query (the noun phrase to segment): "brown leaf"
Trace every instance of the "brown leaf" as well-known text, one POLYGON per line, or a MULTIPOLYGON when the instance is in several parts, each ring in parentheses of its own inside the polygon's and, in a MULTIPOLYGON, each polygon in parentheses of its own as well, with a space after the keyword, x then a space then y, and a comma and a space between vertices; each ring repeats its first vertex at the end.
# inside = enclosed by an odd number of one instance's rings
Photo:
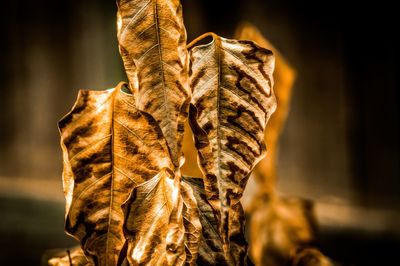
POLYGON ((198 203, 194 195, 193 188, 192 190, 191 186, 184 182, 181 182, 181 193, 183 200, 183 215, 185 230, 185 239, 186 261, 186 265, 196 265, 201 236, 202 234, 202 226, 200 221, 199 208, 198 203))
MULTIPOLYGON (((202 229, 202 233, 200 238, 197 262, 197 265, 207 266, 216 265, 222 266, 225 265, 231 265, 225 255, 223 248, 223 242, 218 229, 218 219, 216 214, 209 202, 208 202, 204 186, 203 178, 183 177, 182 186, 190 186, 198 205, 198 210, 202 229)), ((247 265, 253 265, 251 261, 247 258, 247 265)), ((239 222, 244 223, 243 218, 239 222)), ((244 265, 239 263, 238 265, 244 265)))
POLYGON ((224 250, 231 263, 236 265, 243 264, 246 258, 247 250, 244 238, 243 210, 239 201, 241 197, 251 171, 259 160, 263 157, 265 152, 264 133, 267 121, 275 109, 276 103, 272 88, 273 84, 272 75, 274 64, 272 52, 257 45, 250 41, 240 41, 224 39, 213 34, 205 34, 188 46, 192 47, 197 42, 209 36, 213 39, 209 44, 196 46, 189 50, 191 61, 191 71, 190 82, 192 90, 192 100, 193 106, 190 118, 199 154, 199 161, 204 172, 206 193, 209 201, 214 209, 218 211, 219 229, 224 245, 224 250))
POLYGON ((176 168, 181 165, 181 145, 184 129, 184 123, 187 117, 189 98, 188 75, 188 56, 186 48, 186 31, 184 27, 182 15, 182 8, 178 0, 117 0, 118 10, 118 36, 120 51, 131 86, 132 90, 136 96, 136 102, 139 109, 147 112, 153 116, 159 124, 166 139, 170 150, 172 160, 176 168))
POLYGON ((261 31, 251 24, 247 22, 242 22, 236 31, 235 38, 240 39, 252 40, 261 46, 271 50, 275 56, 275 67, 273 75, 274 79, 274 91, 276 98, 277 104, 279 107, 271 118, 268 123, 268 129, 265 134, 265 141, 268 146, 268 156, 260 161, 255 168, 253 172, 253 175, 258 184, 257 186, 262 194, 260 195, 274 193, 277 185, 277 161, 279 145, 278 141, 285 123, 289 111, 289 107, 293 87, 296 76, 296 72, 285 57, 262 35, 261 31))
POLYGON ((79 266, 89 266, 93 265, 86 257, 83 251, 80 247, 76 247, 76 248, 62 252, 61 252, 48 261, 48 266, 72 266, 70 265, 79 266))
POLYGON ((296 253, 293 259, 293 262, 292 266, 334 266, 334 263, 317 249, 315 248, 307 248, 303 249, 299 249, 296 253))
POLYGON ((71 112, 64 117, 59 123, 64 161, 63 181, 67 204, 65 231, 81 242, 85 254, 93 260, 96 265, 117 265, 121 250, 125 242, 122 226, 124 220, 121 205, 127 199, 132 188, 152 178, 163 168, 173 167, 168 153, 168 149, 162 133, 154 119, 146 113, 138 110, 134 105, 133 95, 125 93, 120 90, 126 85, 121 83, 114 89, 103 91, 80 91, 77 101, 71 112))
POLYGON ((292 253, 298 246, 307 246, 312 245, 315 241, 317 225, 312 202, 304 199, 298 198, 270 197, 264 195, 264 198, 260 197, 255 198, 252 206, 251 215, 249 222, 249 239, 251 247, 250 253, 255 265, 275 266, 288 265, 291 259, 292 253))
POLYGON ((249 225, 250 255, 256 264, 270 266, 288 264, 293 249, 298 246, 309 245, 315 240, 317 226, 312 207, 312 203, 301 199, 285 198, 276 195, 277 181, 277 161, 279 145, 279 139, 288 114, 293 85, 296 77, 296 72, 285 57, 269 42, 255 26, 247 22, 242 22, 236 32, 236 38, 251 40, 273 51, 276 59, 276 65, 274 73, 274 90, 279 107, 269 121, 265 136, 265 141, 268 145, 268 156, 258 163, 253 172, 257 186, 257 192, 252 194, 253 198, 248 208, 250 220, 249 225))
POLYGON ((187 186, 191 187, 194 196, 197 203, 200 221, 202 229, 202 233, 200 238, 198 254, 197 265, 229 265, 224 253, 223 246, 223 242, 218 230, 218 221, 213 209, 209 202, 208 202, 204 187, 203 179, 199 178, 183 177, 182 183, 182 187, 187 186))
POLYGON ((127 257, 130 265, 184 265, 186 257, 184 244, 185 236, 184 238, 185 231, 182 216, 183 201, 180 192, 179 176, 175 176, 171 170, 166 168, 151 179, 135 188, 127 201, 122 206, 125 215, 124 232, 128 242, 128 248, 127 257))

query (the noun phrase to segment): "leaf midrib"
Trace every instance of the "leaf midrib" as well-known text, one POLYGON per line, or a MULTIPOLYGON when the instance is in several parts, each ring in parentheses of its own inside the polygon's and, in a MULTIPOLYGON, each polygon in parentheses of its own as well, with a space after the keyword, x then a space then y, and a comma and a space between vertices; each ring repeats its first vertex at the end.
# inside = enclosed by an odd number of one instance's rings
POLYGON ((166 90, 165 77, 163 59, 163 55, 161 47, 162 45, 160 35, 160 30, 158 12, 158 0, 153 0, 154 17, 156 30, 156 34, 158 46, 159 56, 160 68, 161 76, 163 91, 164 109, 168 109, 166 107, 167 103, 166 90))
MULTIPOLYGON (((114 109, 116 94, 120 92, 117 89, 112 98, 112 106, 111 119, 112 123, 111 130, 111 178, 110 199, 109 212, 109 218, 107 226, 106 244, 106 248, 105 252, 106 256, 108 256, 109 252, 109 246, 110 232, 112 216, 112 210, 114 199, 114 158, 115 160, 114 151, 114 141, 115 143, 114 136, 115 138, 114 130, 115 122, 114 124, 115 107, 114 109)), ((108 261, 109 263, 108 257, 107 257, 106 262, 106 266, 109 266, 108 261)))

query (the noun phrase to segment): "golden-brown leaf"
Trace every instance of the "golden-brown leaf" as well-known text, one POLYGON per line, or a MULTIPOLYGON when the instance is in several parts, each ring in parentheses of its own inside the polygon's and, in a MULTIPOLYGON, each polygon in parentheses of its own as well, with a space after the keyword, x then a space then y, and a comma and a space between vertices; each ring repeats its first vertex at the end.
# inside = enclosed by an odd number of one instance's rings
POLYGON ((229 265, 223 249, 223 242, 218 229, 218 220, 216 215, 206 196, 203 180, 202 178, 183 177, 182 186, 187 186, 191 187, 194 196, 197 202, 199 215, 202 228, 202 233, 200 239, 198 253, 197 265, 222 265, 229 265))
POLYGON ((270 266, 287 264, 290 259, 291 253, 296 246, 309 245, 315 240, 316 224, 311 202, 300 199, 288 199, 276 195, 277 183, 277 164, 279 144, 279 139, 288 114, 293 85, 296 77, 296 72, 285 57, 269 42, 255 26, 247 22, 242 22, 236 32, 236 38, 251 40, 273 51, 276 59, 276 64, 274 74, 274 90, 279 107, 269 121, 265 136, 265 141, 268 145, 268 156, 258 163, 253 172, 257 186, 257 193, 252 192, 253 197, 247 211, 250 219, 249 226, 250 253, 253 260, 256 264, 270 266))
POLYGON ((128 242, 128 248, 127 257, 130 265, 183 265, 186 259, 184 242, 185 238, 185 232, 182 215, 183 201, 180 192, 179 176, 175 177, 173 171, 166 168, 151 179, 135 188, 129 198, 122 206, 125 215, 124 232, 128 242))
POLYGON ((178 0, 118 0, 118 37, 121 55, 131 84, 131 88, 135 95, 138 108, 151 114, 159 124, 166 139, 170 150, 172 160, 176 168, 181 165, 181 145, 184 129, 184 125, 187 115, 189 101, 188 72, 188 56, 186 48, 186 31, 184 27, 182 15, 182 8, 178 0))
POLYGON ((183 215, 185 230, 185 241, 186 261, 186 265, 196 265, 201 236, 202 234, 202 226, 200 220, 199 210, 199 206, 194 194, 193 190, 190 185, 184 182, 181 182, 181 193, 183 201, 183 215))
POLYGON ((334 266, 334 263, 317 249, 315 248, 307 248, 303 249, 299 249, 294 256, 292 266, 334 266))
POLYGON ((257 183, 261 194, 271 194, 275 192, 277 180, 277 161, 279 145, 278 141, 285 123, 289 110, 289 106, 292 93, 292 89, 296 78, 296 72, 285 57, 262 35, 261 31, 251 24, 247 22, 242 22, 236 30, 235 38, 240 39, 250 40, 255 42, 261 46, 271 50, 275 56, 275 69, 273 74, 274 80, 274 92, 276 96, 276 100, 279 107, 271 118, 268 124, 268 129, 265 134, 265 141, 268 146, 268 156, 260 161, 254 169, 253 174, 257 183))
POLYGON ((55 256, 48 261, 48 266, 72 266, 70 265, 79 266, 92 266, 93 264, 89 262, 89 261, 86 257, 83 251, 80 247, 77 247, 70 250, 66 250, 63 252, 58 253, 60 254, 55 254, 55 256))
POLYGON ((114 89, 103 91, 80 91, 77 101, 71 112, 64 117, 59 123, 64 160, 64 171, 63 175, 64 187, 67 202, 65 231, 80 241, 85 254, 97 265, 116 265, 119 259, 120 252, 125 242, 122 226, 124 220, 121 205, 127 199, 132 188, 152 178, 163 168, 173 168, 168 152, 167 146, 161 131, 156 122, 150 115, 137 109, 134 105, 133 95, 120 91, 126 85, 122 83, 114 89))
MULTIPOLYGON (((218 266, 233 265, 225 255, 223 248, 223 242, 218 229, 218 220, 217 215, 208 201, 204 186, 203 178, 183 177, 182 186, 189 186, 192 188, 193 194, 198 204, 198 208, 202 230, 202 233, 200 238, 197 262, 197 265, 207 266, 220 265, 218 266)), ((245 262, 249 265, 253 265, 249 258, 243 258, 243 261, 242 261, 236 265, 241 265, 245 262)), ((240 223, 244 223, 243 217, 241 217, 240 223)))
POLYGON ((292 253, 298 246, 309 246, 315 241, 315 237, 317 224, 315 219, 313 205, 311 201, 298 198, 290 198, 272 197, 264 196, 264 198, 260 197, 255 198, 250 215, 249 228, 250 226, 249 238, 251 247, 250 252, 251 257, 256 265, 274 266, 287 265, 291 259, 292 253))
POLYGON ((272 74, 274 66, 274 59, 271 51, 260 47, 251 41, 240 41, 224 39, 213 34, 207 34, 197 39, 200 40, 210 35, 214 40, 208 44, 190 48, 191 68, 190 82, 192 90, 191 124, 196 140, 196 146, 199 152, 199 160, 204 172, 206 193, 209 201, 214 209, 218 211, 219 229, 224 245, 224 250, 231 263, 236 265, 244 263, 247 253, 247 247, 244 238, 243 210, 239 201, 241 197, 251 171, 258 161, 263 157, 265 152, 264 133, 267 121, 275 109, 276 103, 272 88, 273 84, 272 74))

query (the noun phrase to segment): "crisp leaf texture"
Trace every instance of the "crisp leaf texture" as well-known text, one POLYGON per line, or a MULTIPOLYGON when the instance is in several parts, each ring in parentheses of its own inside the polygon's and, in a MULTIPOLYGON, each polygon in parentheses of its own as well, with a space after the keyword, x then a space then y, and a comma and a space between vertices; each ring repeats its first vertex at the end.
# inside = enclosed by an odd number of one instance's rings
POLYGON ((48 266, 72 266, 70 265, 79 266, 92 266, 93 264, 89 262, 89 261, 84 254, 83 250, 79 247, 75 247, 77 248, 60 253, 59 256, 55 256, 51 259, 48 262, 48 266))
POLYGON ((184 182, 181 182, 181 193, 183 201, 183 215, 185 230, 185 241, 186 261, 186 265, 196 265, 197 260, 200 241, 202 233, 202 226, 200 220, 199 208, 198 203, 194 195, 192 187, 184 182))
POLYGON ((252 174, 256 182, 256 190, 252 194, 251 204, 247 205, 250 251, 251 257, 256 265, 276 266, 289 264, 294 249, 299 246, 311 246, 316 238, 316 222, 311 202, 300 199, 280 197, 277 193, 277 163, 280 137, 288 114, 293 85, 296 77, 296 72, 285 57, 272 45, 256 26, 243 21, 236 31, 236 38, 251 40, 273 51, 276 59, 276 66, 274 72, 274 90, 279 108, 270 119, 265 136, 265 141, 268 145, 268 156, 259 162, 252 174))
MULTIPOLYGON (((201 235, 199 243, 197 263, 196 265, 209 266, 217 265, 221 266, 226 265, 235 265, 230 263, 223 249, 223 242, 218 229, 218 220, 217 215, 207 199, 204 183, 202 178, 187 177, 183 177, 182 183, 182 187, 191 187, 194 197, 197 202, 199 215, 202 229, 201 235)), ((249 258, 242 258, 249 265, 253 265, 249 258)), ((241 223, 244 223, 243 217, 241 217, 241 223)), ((243 265, 243 261, 236 265, 243 265)))
POLYGON ((187 186, 191 187, 194 196, 197 202, 199 215, 202 228, 202 233, 200 239, 198 253, 197 265, 229 265, 223 249, 223 242, 218 229, 218 220, 216 215, 206 196, 203 179, 199 178, 184 177, 182 181, 182 186, 187 186))
POLYGON ((205 188, 208 199, 214 209, 218 211, 219 229, 224 245, 224 250, 231 263, 237 265, 244 263, 247 252, 247 247, 244 237, 244 220, 242 207, 239 201, 241 197, 251 171, 257 163, 265 155, 264 132, 267 121, 275 109, 276 103, 272 88, 273 84, 272 74, 274 66, 274 59, 271 51, 260 47, 251 41, 240 41, 224 39, 213 34, 206 34, 193 42, 189 51, 191 63, 190 76, 190 82, 192 90, 192 98, 191 123, 194 134, 197 139, 196 144, 199 154, 199 159, 204 175, 205 188), (209 36, 213 38, 211 43, 192 47, 195 43, 209 36))
POLYGON ((125 236, 128 241, 128 248, 127 257, 130 265, 184 265, 186 257, 184 244, 185 236, 185 232, 182 215, 183 202, 180 191, 179 177, 175 177, 173 172, 169 169, 163 169, 161 172, 148 181, 137 187, 133 191, 128 201, 124 203, 123 207, 125 216, 124 230, 125 236))
POLYGON ((257 187, 261 193, 261 196, 274 194, 277 186, 277 165, 279 144, 278 142, 289 112, 289 107, 293 87, 296 76, 296 72, 285 57, 270 43, 257 27, 247 22, 242 22, 236 31, 235 38, 240 39, 250 40, 255 42, 261 46, 269 49, 274 52, 276 62, 273 75, 274 79, 274 92, 276 96, 277 104, 279 107, 269 121, 265 136, 265 141, 268 146, 268 156, 260 161, 255 168, 252 173, 257 183, 257 187))
POLYGON ((133 105, 134 101, 132 94, 128 94, 121 91, 126 84, 122 83, 114 89, 103 91, 80 91, 77 101, 71 112, 64 117, 59 123, 64 160, 64 171, 63 176, 65 193, 67 202, 65 231, 80 241, 85 254, 97 265, 117 265, 125 240, 122 229, 124 219, 121 206, 128 197, 132 189, 150 179, 165 168, 173 168, 168 152, 168 148, 161 131, 156 122, 151 116, 144 112, 140 111, 133 105))
POLYGON ((151 114, 159 124, 166 139, 170 150, 172 160, 176 168, 181 165, 181 146, 184 129, 184 123, 187 116, 189 100, 188 73, 188 55, 186 47, 186 31, 183 24, 182 9, 179 0, 118 0, 118 37, 121 55, 123 59, 126 71, 131 84, 131 88, 135 95, 138 108, 151 114))

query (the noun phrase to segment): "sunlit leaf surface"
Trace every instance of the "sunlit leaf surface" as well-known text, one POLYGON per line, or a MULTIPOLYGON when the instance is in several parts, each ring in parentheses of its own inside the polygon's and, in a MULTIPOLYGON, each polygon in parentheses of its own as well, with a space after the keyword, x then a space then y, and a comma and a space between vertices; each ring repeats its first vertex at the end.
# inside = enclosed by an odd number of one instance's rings
POLYGON ((188 53, 186 49, 186 31, 184 27, 182 15, 182 8, 178 0, 118 0, 118 36, 120 51, 131 86, 133 92, 137 96, 136 100, 138 108, 151 114, 159 124, 167 141, 174 165, 178 168, 181 158, 181 145, 184 129, 184 125, 187 115, 189 100, 188 73, 188 53))
POLYGON ((247 246, 244 236, 244 220, 242 207, 239 201, 241 197, 251 171, 259 160, 265 155, 264 132, 268 120, 275 109, 276 103, 272 88, 273 84, 272 75, 274 64, 274 58, 271 51, 265 49, 250 41, 241 41, 224 39, 214 34, 206 34, 190 45, 191 74, 190 79, 192 94, 191 124, 194 134, 197 139, 196 145, 199 152, 199 159, 204 175, 205 190, 209 201, 213 208, 218 211, 219 229, 224 246, 224 250, 231 263, 239 264, 245 260, 247 252, 247 246), (208 44, 194 45, 206 37, 211 37, 212 41, 208 44))
POLYGON ((179 189, 179 179, 175 178, 173 171, 164 168, 161 172, 148 181, 137 187, 133 191, 129 199, 123 206, 125 218, 124 229, 125 236, 128 241, 128 248, 127 257, 130 265, 184 265, 186 257, 184 242, 184 237, 185 231, 182 216, 182 209, 183 201, 179 189))
POLYGON ((73 109, 59 123, 64 159, 64 186, 67 203, 65 231, 80 241, 86 255, 98 265, 116 265, 125 240, 122 230, 124 218, 121 206, 128 196, 132 189, 153 177, 163 168, 173 168, 169 155, 167 147, 161 131, 153 117, 135 108, 133 96, 122 91, 124 84, 122 83, 115 88, 105 91, 80 91, 77 101, 73 109))

